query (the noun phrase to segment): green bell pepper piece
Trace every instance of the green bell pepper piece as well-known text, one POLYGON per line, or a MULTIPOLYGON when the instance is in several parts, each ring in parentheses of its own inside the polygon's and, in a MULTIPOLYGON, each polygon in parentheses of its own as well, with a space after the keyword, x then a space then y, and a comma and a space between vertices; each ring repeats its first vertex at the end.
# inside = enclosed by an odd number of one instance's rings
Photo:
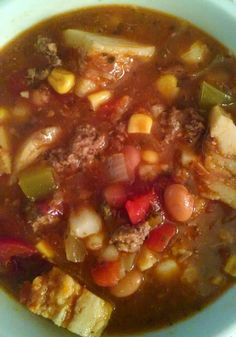
POLYGON ((19 180, 19 185, 26 197, 34 201, 41 198, 45 197, 55 190, 57 186, 54 176, 54 173, 52 168, 48 166, 40 166, 25 170, 20 173, 19 180))
POLYGON ((211 106, 223 104, 228 104, 233 102, 233 97, 221 91, 208 83, 204 81, 203 81, 201 86, 200 97, 200 106, 203 108, 211 107, 211 106))

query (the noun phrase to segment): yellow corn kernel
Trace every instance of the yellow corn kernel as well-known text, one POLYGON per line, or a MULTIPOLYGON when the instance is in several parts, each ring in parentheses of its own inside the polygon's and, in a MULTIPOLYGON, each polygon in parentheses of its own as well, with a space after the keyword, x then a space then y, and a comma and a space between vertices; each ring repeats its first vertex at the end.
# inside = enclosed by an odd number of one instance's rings
POLYGON ((75 83, 75 75, 71 72, 65 69, 61 68, 54 68, 51 72, 48 77, 48 81, 49 83, 56 92, 60 94, 65 94, 67 93, 74 87, 75 83))
POLYGON ((165 99, 169 101, 171 101, 176 98, 177 95, 179 91, 178 82, 177 84, 177 79, 174 75, 168 74, 160 76, 156 82, 156 88, 163 97, 165 99))
POLYGON ((11 118, 10 113, 8 109, 4 107, 0 107, 0 123, 4 123, 8 121, 9 121, 10 118, 10 116, 11 118))
POLYGON ((156 151, 150 150, 144 150, 141 152, 141 156, 142 160, 150 164, 156 164, 158 162, 159 158, 158 153, 156 151))
POLYGON ((128 125, 128 133, 137 133, 150 134, 151 132, 153 121, 151 117, 147 115, 141 113, 138 113, 134 114, 130 117, 128 125))
POLYGON ((224 271, 228 274, 234 277, 236 277, 236 254, 235 254, 231 256, 230 256, 226 263, 225 268, 224 266, 224 271))
POLYGON ((36 245, 37 250, 45 257, 49 259, 53 259, 55 256, 55 252, 51 246, 47 241, 43 240, 39 241, 36 245))
POLYGON ((88 99, 93 110, 96 111, 100 106, 108 101, 109 101, 112 96, 112 93, 110 91, 106 90, 103 90, 89 95, 88 98, 88 99))

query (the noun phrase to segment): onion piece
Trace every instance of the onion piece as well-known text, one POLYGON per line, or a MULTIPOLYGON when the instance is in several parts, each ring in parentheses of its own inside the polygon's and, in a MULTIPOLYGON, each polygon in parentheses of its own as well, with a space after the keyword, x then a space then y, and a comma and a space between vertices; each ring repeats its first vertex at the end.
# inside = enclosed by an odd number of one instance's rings
POLYGON ((129 181, 129 176, 125 158, 124 154, 120 153, 116 153, 118 154, 113 154, 112 156, 108 158, 107 163, 108 174, 110 179, 110 181, 115 182, 129 181))
POLYGON ((65 241, 65 247, 66 257, 68 261, 76 263, 83 262, 87 254, 87 252, 84 244, 82 240, 74 237, 73 236, 69 234, 66 238, 65 241))
POLYGON ((70 215, 69 222, 70 230, 70 234, 78 238, 84 238, 96 233, 100 232, 102 229, 102 220, 100 216, 96 212, 93 208, 89 207, 83 207, 76 210, 73 210, 70 215))
POLYGON ((62 131, 61 127, 48 127, 35 132, 28 138, 25 141, 20 148, 16 156, 15 163, 15 172, 17 173, 25 168, 31 164, 42 154, 54 145, 61 135, 62 131))

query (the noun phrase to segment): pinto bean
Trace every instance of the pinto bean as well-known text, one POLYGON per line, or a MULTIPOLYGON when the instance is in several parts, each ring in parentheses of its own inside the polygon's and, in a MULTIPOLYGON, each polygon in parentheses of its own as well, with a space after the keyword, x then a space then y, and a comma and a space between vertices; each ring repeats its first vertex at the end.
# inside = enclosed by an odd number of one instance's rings
POLYGON ((119 281, 117 285, 111 288, 110 291, 113 296, 121 298, 123 297, 127 297, 135 293, 139 288, 143 280, 143 276, 141 272, 137 270, 132 270, 123 278, 119 281))

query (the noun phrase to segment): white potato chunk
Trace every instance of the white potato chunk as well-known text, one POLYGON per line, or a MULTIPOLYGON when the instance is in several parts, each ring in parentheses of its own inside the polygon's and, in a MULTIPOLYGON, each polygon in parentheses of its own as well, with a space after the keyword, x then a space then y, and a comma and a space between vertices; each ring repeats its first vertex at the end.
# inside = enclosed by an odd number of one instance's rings
POLYGON ((51 320, 57 325, 66 328, 70 331, 82 337, 100 337, 103 331, 107 325, 113 309, 111 304, 105 301, 82 286, 70 276, 66 274, 59 269, 54 267, 50 272, 34 279, 31 285, 27 285, 25 290, 24 288, 21 295, 21 301, 27 306, 29 310, 38 315, 40 315, 51 320))
POLYGON ((212 110, 210 116, 210 136, 216 139, 220 152, 224 155, 236 155, 236 126, 233 121, 229 114, 228 114, 219 106, 215 106, 212 110))
POLYGON ((84 238, 93 234, 100 232, 102 229, 102 220, 98 213, 92 208, 90 207, 83 207, 76 210, 73 210, 70 215, 69 220, 70 234, 73 236, 80 238, 84 238))
POLYGON ((190 64, 198 64, 205 61, 206 58, 209 53, 209 49, 208 49, 207 45, 200 41, 197 41, 191 45, 188 51, 187 51, 181 55, 181 58, 185 63, 190 64))

